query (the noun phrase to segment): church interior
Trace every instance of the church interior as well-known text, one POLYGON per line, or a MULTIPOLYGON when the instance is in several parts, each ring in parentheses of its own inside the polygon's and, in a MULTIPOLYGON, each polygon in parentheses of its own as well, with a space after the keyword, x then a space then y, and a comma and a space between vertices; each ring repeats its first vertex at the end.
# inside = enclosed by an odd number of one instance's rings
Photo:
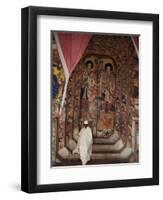
POLYGON ((76 146, 80 129, 82 128, 84 120, 88 120, 93 136, 93 140, 91 160, 86 164, 106 164, 129 163, 139 162, 139 59, 138 55, 139 47, 139 35, 102 34, 93 33, 86 36, 83 41, 82 35, 85 33, 76 33, 77 36, 71 36, 75 33, 61 33, 52 31, 51 44, 51 134, 51 166, 82 165, 78 154, 73 155, 72 152, 76 146))

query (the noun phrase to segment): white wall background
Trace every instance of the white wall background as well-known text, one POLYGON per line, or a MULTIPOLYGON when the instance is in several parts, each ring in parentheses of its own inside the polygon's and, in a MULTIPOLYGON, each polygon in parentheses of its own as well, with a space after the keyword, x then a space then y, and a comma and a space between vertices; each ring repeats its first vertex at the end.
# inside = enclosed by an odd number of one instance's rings
MULTIPOLYGON (((110 189, 80 191, 52 193, 36 194, 30 195, 20 191, 20 156, 21 152, 20 145, 20 141, 21 129, 20 125, 21 119, 20 110, 21 100, 20 102, 21 94, 20 92, 21 88, 21 69, 20 65, 21 55, 20 56, 21 38, 20 30, 21 18, 20 16, 21 8, 30 5, 45 6, 75 8, 96 9, 102 10, 123 11, 137 12, 156 13, 160 13, 160 37, 163 33, 163 28, 162 24, 163 12, 161 8, 161 0, 148 1, 146 0, 138 0, 134 1, 128 0, 115 0, 111 1, 107 0, 91 0, 87 1, 73 0, 65 1, 67 0, 31 0, 25 1, 17 0, 5 0, 1 1, 0 12, 0 80, 0 154, 0 199, 46 199, 50 200, 53 199, 80 199, 90 198, 98 199, 102 199, 102 197, 106 199, 112 199, 116 200, 120 198, 125 200, 132 199, 132 200, 139 199, 148 198, 148 200, 153 199, 161 199, 161 195, 163 195, 163 177, 161 171, 160 172, 160 186, 148 187, 141 187, 110 189)), ((163 145, 161 133, 163 129, 162 103, 160 107, 160 154, 163 152, 163 145)), ((163 102, 163 93, 160 89, 160 102, 163 102)), ((163 71, 161 68, 161 61, 160 63, 160 80, 163 75, 163 71)), ((163 160, 160 155, 160 169, 163 167, 163 160)), ((163 78, 160 82, 160 88, 163 83, 163 78)), ((159 43, 163 44, 161 37, 159 43)), ((160 56, 161 58, 161 46, 160 44, 160 56)))

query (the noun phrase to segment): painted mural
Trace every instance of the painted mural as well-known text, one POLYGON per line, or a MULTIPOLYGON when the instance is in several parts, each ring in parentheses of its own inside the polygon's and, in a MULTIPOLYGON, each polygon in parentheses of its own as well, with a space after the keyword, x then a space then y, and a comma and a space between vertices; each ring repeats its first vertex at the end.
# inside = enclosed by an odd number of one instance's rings
MULTIPOLYGON (((64 56, 62 50, 63 46, 69 38, 65 36, 64 41, 62 37, 63 44, 60 44, 59 32, 57 37, 55 32, 52 32, 51 65, 51 120, 52 128, 51 151, 51 166, 72 165, 81 165, 81 151, 77 154, 72 153, 79 143, 80 133, 84 123, 87 122, 92 134, 92 144, 91 142, 92 153, 86 164, 99 164, 139 162, 139 86, 139 72, 138 43, 133 43, 138 40, 140 36, 131 36, 92 34, 88 39, 86 44, 82 49, 82 55, 80 52, 80 60, 78 55, 78 61, 72 71, 67 75, 68 62, 65 60, 76 54, 64 56)), ((68 47, 66 51, 72 51, 68 47)))

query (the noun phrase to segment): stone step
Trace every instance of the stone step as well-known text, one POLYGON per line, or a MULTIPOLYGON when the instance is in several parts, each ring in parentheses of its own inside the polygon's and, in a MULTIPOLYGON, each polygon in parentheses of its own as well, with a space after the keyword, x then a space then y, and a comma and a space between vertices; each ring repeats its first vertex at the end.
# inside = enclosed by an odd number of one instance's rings
POLYGON ((116 133, 113 134, 109 137, 97 137, 93 138, 93 143, 96 144, 115 144, 119 139, 119 135, 116 133))
MULTIPOLYGON (((132 153, 131 148, 126 147, 119 153, 92 153, 91 158, 91 160, 87 163, 90 164, 95 164, 118 163, 123 163, 128 162, 129 158, 130 157, 132 153)), ((79 154, 73 154, 75 155, 69 154, 70 155, 66 158, 60 157, 59 158, 61 162, 57 164, 60 165, 74 165, 81 164, 80 158, 79 154)))
MULTIPOLYGON (((99 134, 98 132, 95 134, 93 134, 93 137, 98 138, 106 138, 107 136, 107 138, 114 134, 114 133, 118 133, 116 131, 115 132, 109 133, 109 134, 104 136, 103 134, 99 134)), ((78 141, 78 137, 79 133, 77 132, 75 133, 73 133, 72 139, 77 142, 78 141)))
POLYGON ((95 153, 100 153, 98 152, 107 153, 118 153, 122 151, 125 146, 125 145, 120 138, 115 144, 93 144, 92 148, 92 152, 95 153))
MULTIPOLYGON (((119 139, 120 139, 118 134, 116 133, 111 134, 109 137, 94 137, 93 140, 93 145, 95 145, 97 146, 93 149, 96 149, 98 144, 101 145, 113 145, 117 143, 119 139)), ((69 139, 69 142, 66 147, 72 152, 75 147, 76 147, 77 141, 75 139, 71 139, 70 141, 69 139)), ((111 146, 113 147, 109 147, 112 149, 114 149, 114 146, 111 146)), ((107 149, 107 147, 104 147, 104 149, 107 149)), ((108 148, 108 152, 110 151, 108 148)), ((99 147, 100 149, 102 148, 100 147, 99 147)), ((120 146, 119 148, 121 148, 120 146)))
POLYGON ((127 148, 127 147, 123 149, 122 152, 118 153, 93 153, 91 157, 92 160, 101 160, 99 159, 105 160, 122 161, 126 159, 129 159, 127 158, 131 155, 132 151, 131 153, 131 148, 127 148))
POLYGON ((128 158, 130 155, 131 157, 132 151, 132 149, 128 147, 124 148, 120 153, 120 157, 123 159, 128 158))

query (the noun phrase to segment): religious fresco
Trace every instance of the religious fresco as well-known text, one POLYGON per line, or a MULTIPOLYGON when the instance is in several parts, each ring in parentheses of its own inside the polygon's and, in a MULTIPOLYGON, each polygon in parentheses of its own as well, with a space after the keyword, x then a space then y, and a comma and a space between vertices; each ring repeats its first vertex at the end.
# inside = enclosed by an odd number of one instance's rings
MULTIPOLYGON (((68 75, 66 67, 66 59, 72 58, 68 54, 64 56, 61 51, 66 41, 70 39, 62 33, 62 43, 59 44, 59 35, 54 37, 54 32, 52 32, 52 39, 51 84, 51 117, 52 131, 51 150, 52 166, 69 165, 81 165, 78 155, 73 155, 73 151, 78 143, 79 133, 85 120, 87 120, 93 136, 92 155, 88 164, 119 163, 139 162, 139 87, 139 61, 137 51, 133 43, 134 41, 131 36, 111 35, 94 34, 84 37, 86 44, 82 49, 82 54, 78 55, 75 67, 74 66, 68 75)), ((137 42, 139 37, 135 35, 137 42)), ((81 37, 79 42, 82 42, 81 37)))

